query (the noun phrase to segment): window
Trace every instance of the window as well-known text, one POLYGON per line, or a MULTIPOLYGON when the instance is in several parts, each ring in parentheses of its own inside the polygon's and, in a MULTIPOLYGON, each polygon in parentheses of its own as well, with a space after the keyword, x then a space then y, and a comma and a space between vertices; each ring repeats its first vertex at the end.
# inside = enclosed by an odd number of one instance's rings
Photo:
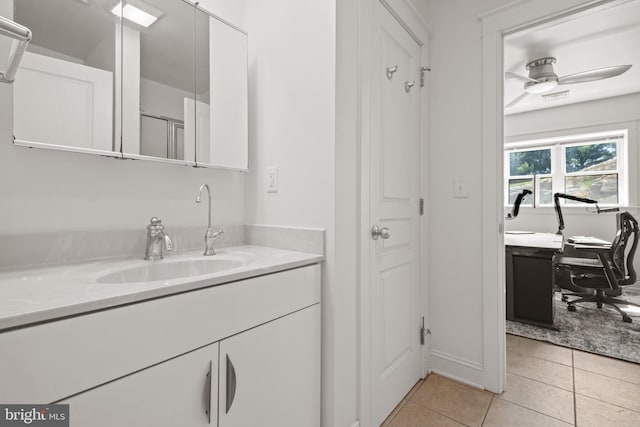
MULTIPOLYGON (((559 192, 596 200, 601 205, 616 205, 627 204, 626 171, 623 167, 626 150, 627 131, 616 131, 603 134, 578 135, 560 138, 505 144, 505 202, 508 206, 513 204, 517 195, 524 189, 532 191, 534 197, 530 197, 523 201, 523 206, 553 206, 553 194, 559 192)), ((580 202, 565 200, 566 205, 580 205, 580 202)))

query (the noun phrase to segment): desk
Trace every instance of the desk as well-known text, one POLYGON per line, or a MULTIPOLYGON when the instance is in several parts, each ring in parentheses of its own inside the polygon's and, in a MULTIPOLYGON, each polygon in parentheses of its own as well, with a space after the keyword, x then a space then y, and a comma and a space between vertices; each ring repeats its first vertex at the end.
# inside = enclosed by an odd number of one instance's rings
POLYGON ((506 293, 507 319, 555 329, 553 325, 553 297, 554 293, 553 280, 552 260, 553 254, 562 249, 562 236, 550 233, 540 233, 506 232, 505 237, 506 271, 506 293))

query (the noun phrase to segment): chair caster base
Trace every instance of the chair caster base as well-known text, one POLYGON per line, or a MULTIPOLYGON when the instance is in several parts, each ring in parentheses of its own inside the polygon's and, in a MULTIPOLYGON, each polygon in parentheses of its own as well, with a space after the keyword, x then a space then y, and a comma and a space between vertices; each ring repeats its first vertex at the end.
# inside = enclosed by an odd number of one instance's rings
POLYGON ((572 305, 568 305, 567 308, 567 310, 571 312, 575 312, 576 311, 576 307, 572 305))

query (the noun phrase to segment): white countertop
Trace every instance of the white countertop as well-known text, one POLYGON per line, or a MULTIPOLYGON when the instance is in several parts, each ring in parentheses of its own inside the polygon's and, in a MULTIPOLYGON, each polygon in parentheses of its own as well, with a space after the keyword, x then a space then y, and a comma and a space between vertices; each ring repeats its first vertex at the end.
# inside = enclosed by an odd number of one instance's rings
POLYGON ((562 244, 563 236, 558 234, 550 233, 527 232, 517 231, 505 232, 504 239, 504 244, 507 246, 530 247, 537 248, 554 249, 558 250, 562 248, 562 244))
POLYGON ((8 272, 0 273, 0 331, 6 329, 107 308, 216 285, 312 264, 322 261, 324 257, 316 254, 248 245, 219 249, 214 257, 204 257, 200 251, 171 255, 160 261, 145 261, 141 258, 134 259, 105 261, 8 272), (167 263, 215 257, 238 261, 241 265, 218 273, 167 280, 129 283, 98 283, 99 278, 109 274, 154 263, 167 263))

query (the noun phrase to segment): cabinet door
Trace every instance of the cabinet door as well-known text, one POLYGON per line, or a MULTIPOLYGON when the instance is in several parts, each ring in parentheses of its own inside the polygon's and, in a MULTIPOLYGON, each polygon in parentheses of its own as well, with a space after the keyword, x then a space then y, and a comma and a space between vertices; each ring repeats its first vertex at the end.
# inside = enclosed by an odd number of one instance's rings
POLYGON ((148 368, 128 376, 80 394, 60 403, 70 404, 70 425, 99 427, 128 426, 144 427, 207 426, 217 424, 217 405, 219 345, 216 343, 148 368))
POLYGON ((244 427, 248 426, 275 427, 295 426, 316 427, 320 425, 320 304, 308 308, 283 317, 220 342, 220 380, 219 427, 244 427))

